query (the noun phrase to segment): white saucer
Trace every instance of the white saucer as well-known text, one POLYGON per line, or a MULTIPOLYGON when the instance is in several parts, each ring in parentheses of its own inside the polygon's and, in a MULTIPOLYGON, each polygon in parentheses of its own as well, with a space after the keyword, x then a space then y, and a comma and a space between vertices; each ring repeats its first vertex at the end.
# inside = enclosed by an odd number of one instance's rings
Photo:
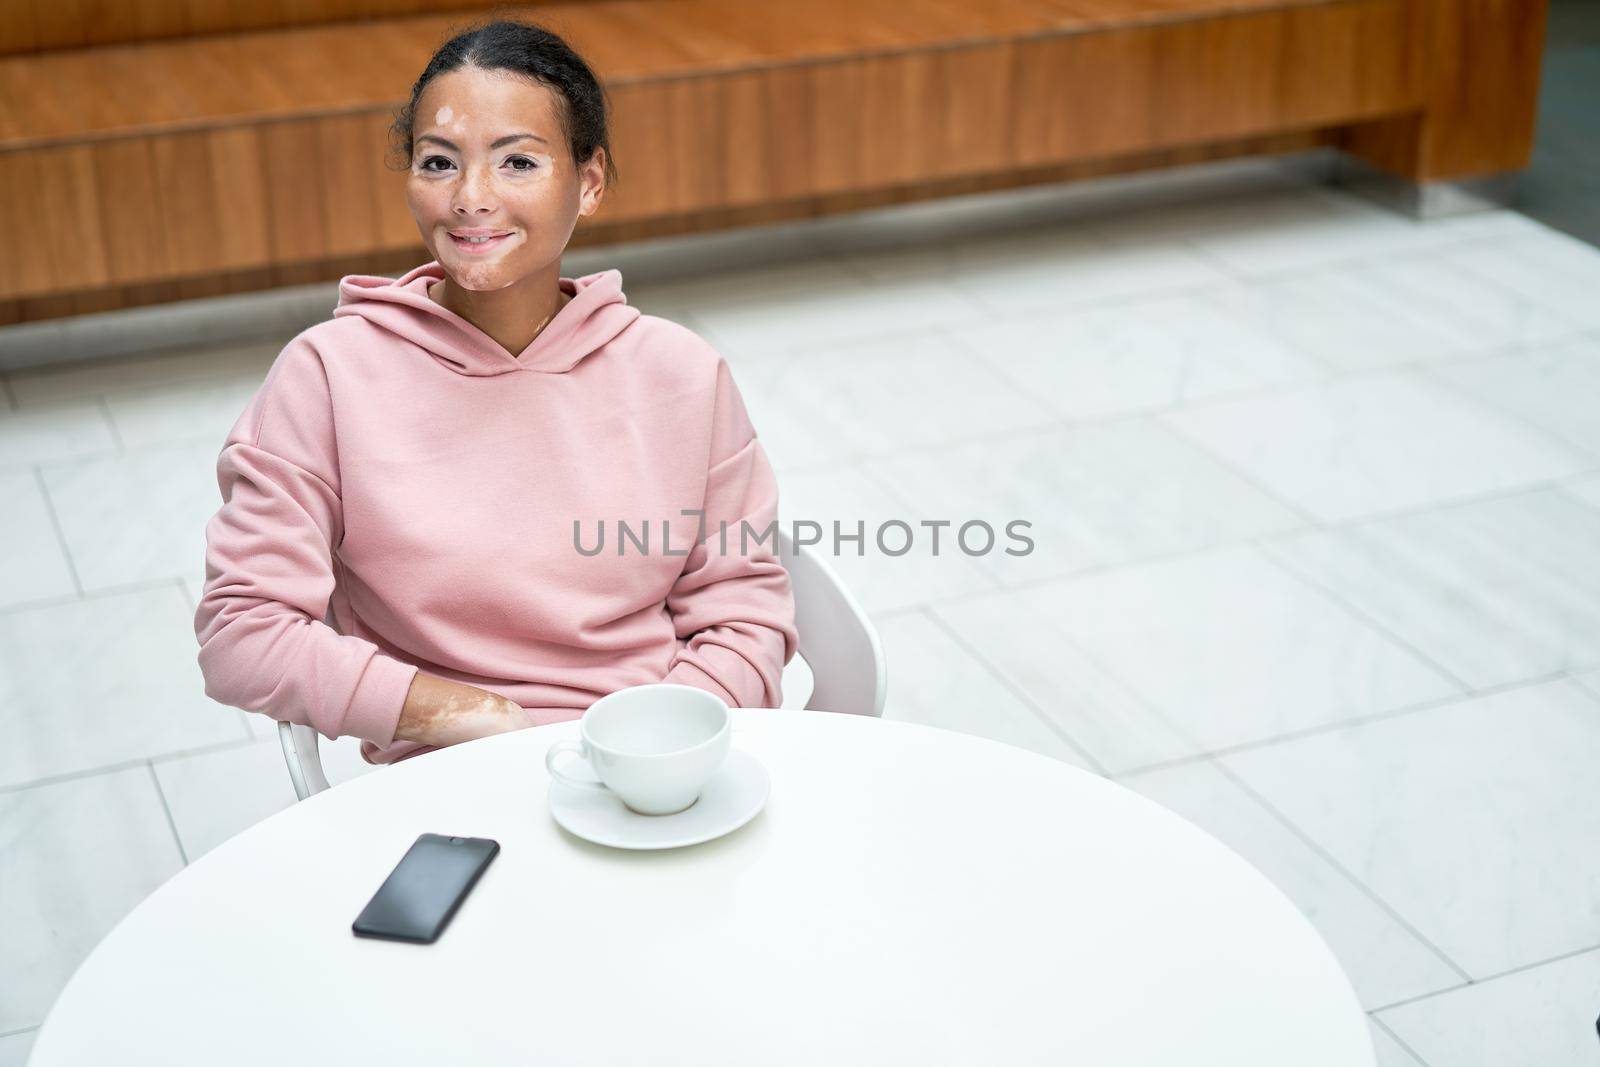
POLYGON ((764 766, 752 756, 740 749, 731 749, 722 765, 710 778, 696 802, 682 812, 660 816, 643 815, 630 810, 614 794, 570 786, 553 779, 549 785, 550 812, 558 824, 575 835, 601 845, 636 850, 665 849, 697 844, 728 834, 744 825, 763 809, 770 792, 770 778, 764 766))

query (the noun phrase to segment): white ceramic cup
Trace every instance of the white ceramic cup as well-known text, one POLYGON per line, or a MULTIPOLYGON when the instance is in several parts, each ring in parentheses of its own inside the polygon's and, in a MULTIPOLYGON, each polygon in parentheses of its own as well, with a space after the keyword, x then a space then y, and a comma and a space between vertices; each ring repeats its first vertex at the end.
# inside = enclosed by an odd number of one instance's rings
POLYGON ((731 743, 731 713, 725 702, 703 689, 678 684, 654 683, 621 689, 595 701, 580 719, 580 741, 559 741, 547 750, 546 765, 551 777, 574 787, 613 792, 629 809, 644 815, 666 815, 683 811, 695 803, 708 779, 723 764, 731 743), (587 762, 598 780, 573 776, 558 769, 560 758, 571 753, 587 762))

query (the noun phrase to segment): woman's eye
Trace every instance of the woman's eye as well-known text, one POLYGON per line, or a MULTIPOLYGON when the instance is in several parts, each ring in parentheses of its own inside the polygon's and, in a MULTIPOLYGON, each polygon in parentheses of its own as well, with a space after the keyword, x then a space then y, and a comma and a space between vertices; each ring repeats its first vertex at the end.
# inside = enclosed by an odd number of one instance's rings
MULTIPOLYGON (((418 165, 420 170, 427 172, 439 172, 452 165, 452 161, 444 157, 432 156, 424 160, 418 165), (446 167, 434 167, 433 163, 441 163, 446 167)), ((533 161, 525 157, 518 156, 509 158, 508 163, 512 165, 512 169, 522 172, 527 172, 538 169, 538 165, 533 161)))

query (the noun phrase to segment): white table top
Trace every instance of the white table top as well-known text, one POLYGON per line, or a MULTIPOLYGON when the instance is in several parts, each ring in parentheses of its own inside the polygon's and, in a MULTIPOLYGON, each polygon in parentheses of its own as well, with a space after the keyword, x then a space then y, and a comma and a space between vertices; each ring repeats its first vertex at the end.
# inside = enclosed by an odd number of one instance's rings
POLYGON ((182 871, 125 917, 71 978, 38 1036, 31 1064, 285 1064, 333 1062, 520 1064, 1094 1064, 1371 1067, 1373 1056, 1364 1013, 1331 951, 1288 899, 1230 849, 1136 793, 1060 762, 1003 744, 914 724, 820 712, 736 709, 733 742, 769 768, 773 790, 764 812, 738 831, 703 845, 653 852, 611 850, 569 835, 550 819, 543 755, 552 742, 577 736, 576 721, 524 730, 433 752, 338 786, 250 828, 182 871), (355 938, 349 924, 420 832, 496 838, 503 849, 434 946, 355 938))

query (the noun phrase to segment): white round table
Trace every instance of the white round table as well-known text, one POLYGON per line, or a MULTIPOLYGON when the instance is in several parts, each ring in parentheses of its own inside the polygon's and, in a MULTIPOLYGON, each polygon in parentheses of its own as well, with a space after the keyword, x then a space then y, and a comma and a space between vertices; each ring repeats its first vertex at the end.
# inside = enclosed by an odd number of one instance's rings
POLYGON ((1332 952, 1289 900, 1240 857, 1195 827, 1129 790, 1058 761, 1000 743, 904 722, 799 710, 735 709, 733 742, 769 768, 773 790, 764 812, 733 834, 698 846, 653 852, 612 850, 571 836, 550 818, 544 750, 578 732, 574 721, 500 735, 420 756, 336 787, 252 827, 183 870, 127 915, 73 975, 38 1035, 31 1064, 285 1065, 301 1063, 663 1065, 1093 1064, 1370 1067, 1374 1059, 1365 1017, 1332 952), (438 943, 422 946, 353 937, 350 923, 420 832, 496 838, 503 847, 438 943))

